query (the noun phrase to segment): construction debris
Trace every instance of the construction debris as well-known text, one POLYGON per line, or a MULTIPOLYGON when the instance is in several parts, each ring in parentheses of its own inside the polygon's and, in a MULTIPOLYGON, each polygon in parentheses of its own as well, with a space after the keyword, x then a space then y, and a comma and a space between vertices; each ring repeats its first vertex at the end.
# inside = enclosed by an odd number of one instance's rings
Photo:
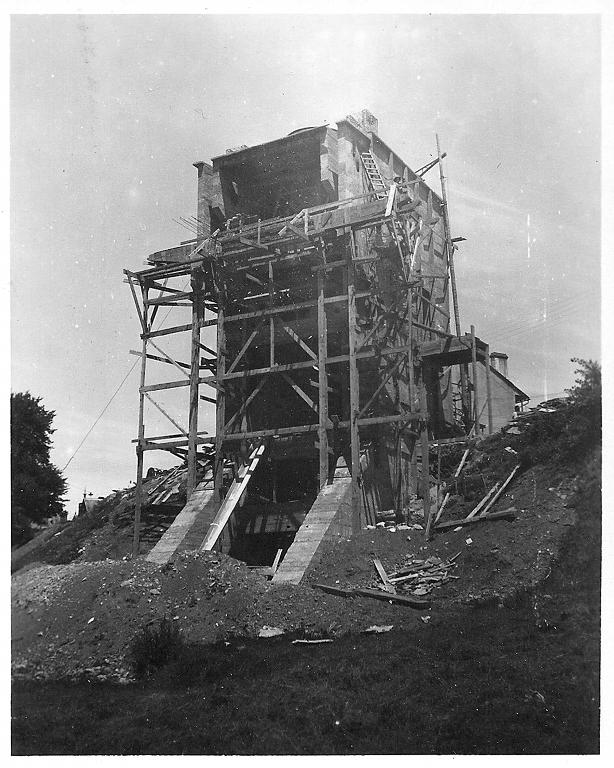
POLYGON ((440 523, 436 526, 436 529, 441 530, 460 527, 486 521, 503 520, 513 521, 516 517, 516 508, 512 506, 504 510, 499 511, 470 518, 459 519, 440 523))

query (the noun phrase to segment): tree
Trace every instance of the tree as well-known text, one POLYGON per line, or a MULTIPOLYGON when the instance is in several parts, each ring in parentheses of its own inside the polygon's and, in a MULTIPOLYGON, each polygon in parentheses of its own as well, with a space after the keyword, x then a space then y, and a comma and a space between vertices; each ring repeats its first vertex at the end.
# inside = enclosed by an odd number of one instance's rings
POLYGON ((66 490, 66 482, 60 471, 50 462, 51 436, 54 431, 51 426, 56 412, 47 410, 41 404, 41 398, 34 397, 29 393, 11 393, 11 532, 12 544, 21 544, 33 537, 33 526, 42 523, 48 518, 63 511, 64 501, 62 497, 66 490))

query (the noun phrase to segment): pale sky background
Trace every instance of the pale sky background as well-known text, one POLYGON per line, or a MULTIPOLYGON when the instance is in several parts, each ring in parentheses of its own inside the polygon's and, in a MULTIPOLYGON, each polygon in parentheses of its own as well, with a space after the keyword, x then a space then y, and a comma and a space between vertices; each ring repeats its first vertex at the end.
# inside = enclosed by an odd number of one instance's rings
MULTIPOLYGON (((230 147, 273 140, 297 128, 331 122, 367 106, 378 118, 381 137, 414 169, 433 159, 436 131, 447 157, 452 235, 467 238, 456 258, 461 324, 509 356, 509 377, 537 401, 561 394, 573 381, 572 357, 600 359, 600 41, 598 16, 14 16, 11 31, 11 323, 12 391, 30 391, 56 412, 53 461, 62 469, 137 359, 127 353, 139 346, 139 326, 122 268, 141 269, 147 254, 191 237, 172 219, 196 214, 196 160, 207 160, 230 147)), ((134 480, 138 401, 138 364, 67 469, 71 513, 85 489, 101 496, 134 480)), ((188 391, 178 390, 162 402, 185 424, 188 391)), ((152 411, 145 420, 152 434, 175 431, 152 411)), ((176 462, 158 452, 147 455, 154 467, 176 462)), ((202 408, 203 427, 213 431, 212 408, 202 408)), ((426 178, 436 191, 440 190, 436 168, 426 178)))

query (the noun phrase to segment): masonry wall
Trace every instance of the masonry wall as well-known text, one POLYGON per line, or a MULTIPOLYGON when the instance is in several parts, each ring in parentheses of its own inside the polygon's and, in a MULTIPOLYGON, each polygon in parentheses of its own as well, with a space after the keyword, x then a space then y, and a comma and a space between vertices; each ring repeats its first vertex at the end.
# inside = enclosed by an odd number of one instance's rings
MULTIPOLYGON (((515 392, 507 383, 496 375, 491 366, 491 384, 493 419, 493 431, 497 432, 514 417, 515 392)), ((484 433, 488 432, 488 416, 486 391, 486 369, 484 363, 477 363, 478 405, 480 416, 480 423, 484 428, 484 433)), ((473 382, 471 365, 469 367, 469 380, 473 382)))

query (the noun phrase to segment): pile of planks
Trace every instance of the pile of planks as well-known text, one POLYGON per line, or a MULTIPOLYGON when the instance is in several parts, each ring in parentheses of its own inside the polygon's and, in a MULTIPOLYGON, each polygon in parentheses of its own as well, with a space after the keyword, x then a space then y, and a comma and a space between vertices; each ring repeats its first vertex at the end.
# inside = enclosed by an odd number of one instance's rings
POLYGON ((410 559, 407 565, 387 575, 388 581, 394 587, 417 597, 428 595, 435 587, 440 586, 450 580, 460 578, 450 573, 451 569, 456 567, 455 561, 460 552, 452 557, 445 560, 437 556, 431 556, 426 559, 410 559))

